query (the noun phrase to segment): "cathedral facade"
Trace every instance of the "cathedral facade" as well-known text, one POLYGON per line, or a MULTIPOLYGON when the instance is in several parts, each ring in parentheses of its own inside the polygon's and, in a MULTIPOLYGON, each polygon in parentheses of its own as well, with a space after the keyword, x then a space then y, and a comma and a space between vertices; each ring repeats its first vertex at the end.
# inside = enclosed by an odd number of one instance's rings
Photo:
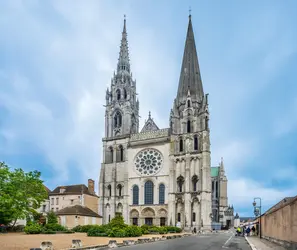
POLYGON ((211 229, 214 208, 212 201, 213 196, 210 152, 210 140, 208 102, 208 94, 204 94, 198 61, 191 18, 190 15, 178 88, 169 117, 169 127, 161 129, 157 126, 150 113, 143 128, 139 132, 139 101, 136 96, 136 82, 133 78, 130 66, 126 26, 126 19, 124 25, 117 68, 112 78, 110 87, 106 92, 105 133, 103 140, 103 155, 99 183, 100 213, 103 217, 103 224, 108 223, 117 213, 121 213, 128 224, 143 225, 168 225, 179 226, 186 230, 197 229, 211 229))

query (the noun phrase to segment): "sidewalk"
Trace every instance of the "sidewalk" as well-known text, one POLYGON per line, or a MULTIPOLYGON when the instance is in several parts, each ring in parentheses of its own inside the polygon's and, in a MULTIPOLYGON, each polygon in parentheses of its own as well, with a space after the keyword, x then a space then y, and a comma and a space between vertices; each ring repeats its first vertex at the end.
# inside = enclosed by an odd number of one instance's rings
POLYGON ((253 250, 286 250, 286 249, 276 244, 264 239, 260 239, 259 237, 251 236, 247 237, 245 237, 247 241, 253 250))

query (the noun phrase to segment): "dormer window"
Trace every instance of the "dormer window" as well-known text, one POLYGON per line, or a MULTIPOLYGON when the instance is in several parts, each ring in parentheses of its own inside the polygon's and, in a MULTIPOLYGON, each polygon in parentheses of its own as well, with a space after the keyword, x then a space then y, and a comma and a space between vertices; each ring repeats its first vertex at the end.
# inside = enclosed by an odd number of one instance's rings
POLYGON ((63 193, 67 190, 63 187, 60 188, 60 193, 63 193))

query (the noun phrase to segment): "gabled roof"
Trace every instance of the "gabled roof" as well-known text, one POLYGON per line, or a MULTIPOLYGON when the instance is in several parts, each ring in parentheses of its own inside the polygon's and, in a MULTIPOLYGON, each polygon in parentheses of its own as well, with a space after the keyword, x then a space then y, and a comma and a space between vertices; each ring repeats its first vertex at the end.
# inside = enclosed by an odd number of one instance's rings
POLYGON ((59 186, 57 187, 49 194, 52 195, 64 195, 77 194, 82 195, 80 194, 85 194, 94 196, 98 196, 94 193, 90 192, 87 186, 83 184, 79 184, 79 185, 59 186), (65 190, 62 194, 60 191, 61 187, 62 189, 66 189, 65 190))
POLYGON ((159 130, 158 126, 155 123, 151 117, 151 112, 149 112, 149 117, 147 121, 146 121, 144 126, 141 131, 141 133, 144 132, 155 131, 159 130))
POLYGON ((79 205, 74 205, 76 206, 70 206, 62 209, 56 212, 57 215, 79 215, 84 216, 95 217, 102 218, 102 216, 101 216, 90 209, 90 208, 79 205))
POLYGON ((43 185, 47 192, 49 194, 51 191, 47 186, 43 185))

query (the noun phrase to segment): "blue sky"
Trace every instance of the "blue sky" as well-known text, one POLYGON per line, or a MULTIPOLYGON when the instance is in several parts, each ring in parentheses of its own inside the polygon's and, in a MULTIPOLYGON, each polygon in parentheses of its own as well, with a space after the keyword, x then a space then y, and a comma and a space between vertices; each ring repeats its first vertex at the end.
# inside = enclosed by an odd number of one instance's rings
POLYGON ((57 185, 85 183, 89 177, 98 180, 102 148, 101 139, 104 132, 104 96, 117 62, 124 14, 127 14, 127 27, 133 76, 137 81, 140 104, 141 127, 150 110, 158 127, 168 127, 169 112, 176 94, 188 21, 188 10, 190 6, 204 90, 209 93, 212 158, 213 167, 223 157, 229 181, 229 201, 242 216, 252 215, 252 202, 255 195, 263 198, 264 210, 286 196, 297 195, 297 97, 296 73, 297 61, 296 1, 124 1, 40 1, 36 0, 16 1, 0 1, 0 159, 14 167, 21 167, 28 171, 36 169, 40 170, 47 186, 52 189, 57 185))

